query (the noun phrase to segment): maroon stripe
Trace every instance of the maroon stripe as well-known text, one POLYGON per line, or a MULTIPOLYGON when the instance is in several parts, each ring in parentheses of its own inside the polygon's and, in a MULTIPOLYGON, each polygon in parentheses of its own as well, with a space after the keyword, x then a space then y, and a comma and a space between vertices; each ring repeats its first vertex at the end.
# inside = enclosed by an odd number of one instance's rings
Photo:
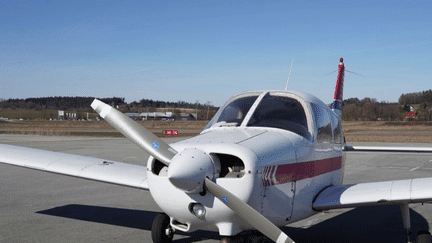
POLYGON ((300 179, 310 178, 330 172, 336 170, 340 169, 342 165, 342 157, 334 157, 326 159, 313 161, 303 162, 291 164, 278 165, 277 167, 276 176, 275 174, 277 184, 281 184, 293 181, 302 180, 300 179))
POLYGON ((266 179, 266 173, 268 169, 268 167, 265 167, 264 171, 262 175, 263 186, 264 184, 265 188, 267 186, 266 179))
POLYGON ((278 166, 272 166, 271 171, 269 175, 269 179, 268 179, 271 185, 275 185, 274 181, 273 180, 273 174, 275 171, 277 167, 278 166))

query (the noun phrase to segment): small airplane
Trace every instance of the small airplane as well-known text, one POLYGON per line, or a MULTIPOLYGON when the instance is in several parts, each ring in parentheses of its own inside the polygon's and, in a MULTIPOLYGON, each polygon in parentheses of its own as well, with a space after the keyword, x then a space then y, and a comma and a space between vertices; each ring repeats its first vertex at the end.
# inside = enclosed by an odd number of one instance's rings
MULTIPOLYGON (((309 217, 323 210, 365 206, 388 205, 400 205, 404 226, 410 243, 410 225, 409 204, 432 201, 432 178, 422 178, 343 185, 345 151, 403 151, 432 152, 432 148, 369 147, 346 146, 341 125, 342 100, 345 68, 342 57, 339 64, 334 99, 331 108, 314 96, 306 93, 288 90, 255 91, 241 93, 230 98, 219 110, 199 135, 170 145, 116 109, 96 99, 90 104, 96 112, 125 136, 150 154, 146 167, 94 158, 39 150, 9 145, 0 145, 0 162, 50 172, 148 190, 158 205, 165 212, 156 216, 152 225, 152 242, 171 242, 176 231, 189 232, 200 230, 218 231, 222 238, 221 242, 241 242, 241 232, 253 229, 257 230, 274 242, 294 242, 280 227, 309 217)), ((417 236, 416 243, 432 242, 429 231, 421 231, 417 236)))

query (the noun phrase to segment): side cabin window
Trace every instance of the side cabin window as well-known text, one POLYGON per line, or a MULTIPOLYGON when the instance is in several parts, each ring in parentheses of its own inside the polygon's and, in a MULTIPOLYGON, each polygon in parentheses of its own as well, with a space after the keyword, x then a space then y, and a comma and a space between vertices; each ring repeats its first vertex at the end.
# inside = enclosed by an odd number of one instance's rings
POLYGON ((338 144, 344 143, 343 142, 342 128, 340 119, 339 119, 332 113, 331 112, 331 116, 333 128, 334 142, 338 144))
POLYGON ((314 115, 316 125, 317 129, 317 142, 326 142, 331 143, 333 138, 332 135, 332 129, 330 117, 328 112, 326 108, 321 108, 317 105, 313 103, 311 103, 311 105, 314 115))
POLYGON ((261 101, 248 123, 247 126, 254 127, 271 127, 278 128, 291 131, 304 137, 309 139, 310 135, 307 126, 307 121, 304 109, 302 105, 296 100, 288 97, 279 96, 275 96, 267 94, 261 101))

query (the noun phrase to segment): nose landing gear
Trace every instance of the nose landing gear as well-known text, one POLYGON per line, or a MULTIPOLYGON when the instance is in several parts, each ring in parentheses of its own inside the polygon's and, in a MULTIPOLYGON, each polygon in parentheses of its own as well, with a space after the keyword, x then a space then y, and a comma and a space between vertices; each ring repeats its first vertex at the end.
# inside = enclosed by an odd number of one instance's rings
POLYGON ((161 213, 156 216, 152 224, 152 239, 154 243, 171 243, 174 235, 174 230, 170 225, 170 218, 167 214, 161 213))

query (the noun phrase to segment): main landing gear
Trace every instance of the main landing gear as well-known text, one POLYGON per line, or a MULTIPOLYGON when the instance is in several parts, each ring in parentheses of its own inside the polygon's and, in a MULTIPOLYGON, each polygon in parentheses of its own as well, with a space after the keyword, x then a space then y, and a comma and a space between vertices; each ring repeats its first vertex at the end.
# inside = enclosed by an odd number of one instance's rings
POLYGON ((174 235, 174 230, 170 225, 170 218, 167 214, 161 213, 156 216, 152 224, 152 239, 154 243, 171 243, 174 235))
MULTIPOLYGON (((411 232, 410 227, 411 229, 410 218, 409 205, 407 204, 401 204, 400 207, 402 213, 403 225, 406 232, 408 243, 412 243, 410 239, 411 232)), ((415 243, 431 243, 431 235, 429 231, 425 230, 422 230, 418 232, 415 243)))

